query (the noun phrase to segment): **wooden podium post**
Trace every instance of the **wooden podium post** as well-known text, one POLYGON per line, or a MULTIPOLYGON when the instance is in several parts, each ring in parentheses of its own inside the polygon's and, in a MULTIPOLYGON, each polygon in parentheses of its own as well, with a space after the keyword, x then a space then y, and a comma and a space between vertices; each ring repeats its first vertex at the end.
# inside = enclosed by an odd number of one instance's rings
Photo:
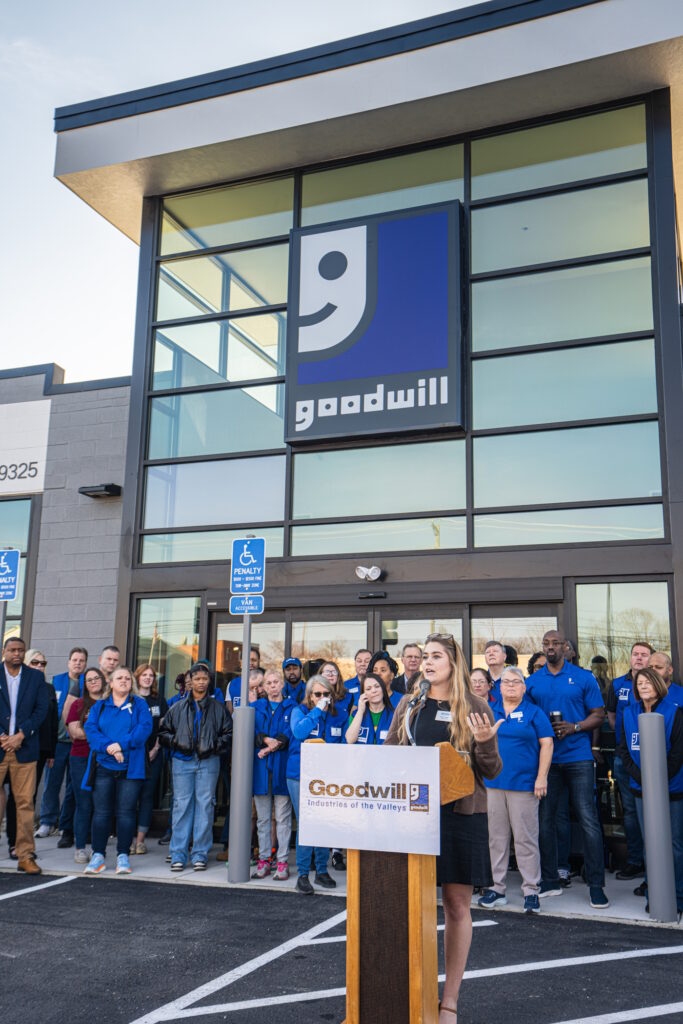
POLYGON ((438 974, 435 857, 426 855, 347 850, 347 919, 346 1024, 438 1024, 438 974))

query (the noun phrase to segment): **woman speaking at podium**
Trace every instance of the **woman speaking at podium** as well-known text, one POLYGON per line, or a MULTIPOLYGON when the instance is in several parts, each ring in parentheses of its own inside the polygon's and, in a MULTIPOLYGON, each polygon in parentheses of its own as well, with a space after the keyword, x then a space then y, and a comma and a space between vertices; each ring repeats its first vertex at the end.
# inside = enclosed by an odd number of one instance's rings
POLYGON ((440 1024, 455 1024, 459 991, 467 960, 472 937, 471 900, 474 887, 490 888, 492 881, 488 841, 487 798, 483 779, 493 779, 502 769, 496 736, 501 721, 494 723, 494 716, 487 702, 470 691, 468 671, 461 648, 451 634, 430 634, 426 639, 423 656, 422 676, 413 695, 406 695, 398 705, 386 744, 431 746, 448 741, 469 764, 474 774, 474 791, 471 795, 441 806, 441 847, 436 866, 437 884, 441 885, 445 920, 444 941, 446 976, 440 1008, 440 1024))

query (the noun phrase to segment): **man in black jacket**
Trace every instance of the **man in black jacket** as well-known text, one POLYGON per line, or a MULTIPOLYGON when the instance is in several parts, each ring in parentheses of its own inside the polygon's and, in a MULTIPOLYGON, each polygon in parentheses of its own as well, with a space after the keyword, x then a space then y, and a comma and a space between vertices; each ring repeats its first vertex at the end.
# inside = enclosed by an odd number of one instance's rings
POLYGON ((192 865, 195 871, 205 870, 213 838, 214 797, 220 766, 220 756, 227 753, 232 737, 232 718, 224 704, 214 699, 209 692, 212 680, 210 671, 205 663, 195 663, 190 670, 191 691, 186 698, 173 704, 161 722, 159 729, 159 744, 170 751, 173 776, 173 797, 172 834, 170 846, 171 870, 175 872, 181 871, 187 866, 190 842, 192 838, 192 865))

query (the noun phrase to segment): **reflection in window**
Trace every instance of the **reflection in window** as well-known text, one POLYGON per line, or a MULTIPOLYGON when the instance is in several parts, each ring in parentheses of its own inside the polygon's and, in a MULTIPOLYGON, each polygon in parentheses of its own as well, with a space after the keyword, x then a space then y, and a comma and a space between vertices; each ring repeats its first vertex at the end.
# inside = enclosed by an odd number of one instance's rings
POLYGON ((292 622, 291 656, 299 658, 302 662, 318 658, 335 661, 338 665, 344 679, 352 678, 355 674, 354 658, 357 650, 368 645, 367 621, 337 621, 316 621, 292 622))
MULTIPOLYGON (((220 623, 217 627, 217 640, 215 656, 216 676, 217 685, 225 692, 226 685, 241 672, 243 628, 242 621, 236 622, 220 623)), ((251 627, 251 647, 259 652, 260 663, 263 668, 275 668, 280 670, 285 654, 285 622, 266 622, 254 620, 251 627)))
POLYGON ((403 620, 382 620, 382 649, 387 650, 398 664, 400 673, 404 671, 403 663, 400 655, 405 644, 417 644, 423 648, 427 636, 434 633, 452 635, 458 643, 462 645, 462 620, 436 616, 432 618, 403 620))
POLYGON ((465 506, 465 442, 458 440, 308 453, 294 455, 294 519, 304 519, 418 512, 424 510, 453 509, 465 506))
POLYGON ((477 282, 472 285, 472 342, 474 352, 517 346, 542 344, 652 330, 653 324, 651 267, 649 258, 638 258, 533 274, 477 282))
POLYGON ((134 665, 151 663, 159 675, 160 691, 167 699, 175 693, 174 682, 178 674, 186 672, 199 655, 199 633, 200 597, 173 597, 138 600, 138 627, 136 640, 134 665))
POLYGON ((200 323, 160 328, 155 331, 153 375, 153 388, 157 390, 280 376, 284 374, 284 366, 286 335, 286 317, 283 312, 242 317, 228 321, 200 323))
POLYGON ((389 520, 355 523, 331 523, 292 527, 292 555, 297 556, 325 554, 363 553, 464 548, 466 544, 466 521, 464 517, 436 517, 432 518, 389 520))
POLYGON ((644 106, 640 105, 532 128, 509 132, 495 137, 472 141, 472 199, 479 199, 645 168, 647 164, 644 106))
POLYGON ((631 342, 599 345, 473 361, 473 428, 479 429, 652 413, 657 412, 657 401, 653 339, 645 339, 631 342))
POLYGON ((276 245, 263 248, 175 260, 159 265, 156 310, 155 320, 160 321, 171 320, 283 304, 287 298, 288 246, 276 245))
POLYGON ((474 516, 474 535, 475 547, 522 546, 561 544, 578 544, 623 541, 641 542, 646 540, 661 539, 664 535, 662 505, 634 505, 524 512, 494 515, 474 516))
POLYGON ((476 507, 497 507, 661 496, 661 482, 658 425, 655 421, 474 438, 474 497, 476 507))
POLYGON ((612 679, 628 671, 630 666, 630 653, 633 643, 640 640, 650 643, 655 649, 670 653, 670 636, 668 590, 666 582, 578 584, 576 590, 579 653, 583 664, 587 666, 596 655, 607 660, 607 675, 612 679))
POLYGON ((242 242, 287 234, 293 224, 293 178, 230 186, 166 198, 163 207, 160 255, 242 242))
POLYGON ((517 654, 519 667, 526 673, 527 663, 532 654, 541 650, 543 633, 557 628, 557 617, 545 615, 533 615, 507 618, 473 618, 471 622, 471 633, 472 667, 486 667, 484 652, 486 643, 490 640, 495 640, 504 645, 511 646, 517 654))
POLYGON ((316 172, 303 175, 301 224, 306 226, 437 203, 463 198, 463 146, 455 145, 316 172))
POLYGON ((275 521, 282 521, 284 512, 285 470, 285 456, 261 457, 175 464, 149 467, 147 471, 144 529, 171 529, 177 527, 275 521))
POLYGON ((177 395, 153 399, 151 405, 149 440, 149 459, 157 459, 278 448, 284 447, 283 411, 284 399, 284 386, 279 384, 177 395))
POLYGON ((632 249, 649 245, 648 189, 647 180, 637 180, 530 200, 512 202, 472 211, 472 273, 479 273, 632 249))
MULTIPOLYGON (((142 538, 141 561, 146 564, 157 563, 162 564, 176 562, 230 561, 233 540, 244 536, 245 529, 155 534, 146 535, 142 538)), ((264 537, 266 541, 267 558, 283 557, 283 529, 279 527, 254 527, 259 537, 264 537)))
POLYGON ((28 547, 28 540, 31 506, 30 499, 11 500, 0 500, 0 548, 5 549, 15 548, 25 553, 28 547))

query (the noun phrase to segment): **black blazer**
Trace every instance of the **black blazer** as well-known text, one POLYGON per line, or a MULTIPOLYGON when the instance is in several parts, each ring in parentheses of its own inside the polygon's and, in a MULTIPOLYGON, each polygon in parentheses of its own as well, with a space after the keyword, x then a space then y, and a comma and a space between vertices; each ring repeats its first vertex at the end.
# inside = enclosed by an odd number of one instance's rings
MULTIPOLYGON (((21 763, 37 762, 39 757, 39 729, 47 714, 49 706, 49 695, 44 674, 23 664, 16 708, 16 731, 22 730, 25 738, 16 754, 17 760, 21 763)), ((11 711, 4 662, 0 666, 0 733, 9 734, 11 711)), ((0 762, 5 758, 5 751, 0 747, 0 762)))

